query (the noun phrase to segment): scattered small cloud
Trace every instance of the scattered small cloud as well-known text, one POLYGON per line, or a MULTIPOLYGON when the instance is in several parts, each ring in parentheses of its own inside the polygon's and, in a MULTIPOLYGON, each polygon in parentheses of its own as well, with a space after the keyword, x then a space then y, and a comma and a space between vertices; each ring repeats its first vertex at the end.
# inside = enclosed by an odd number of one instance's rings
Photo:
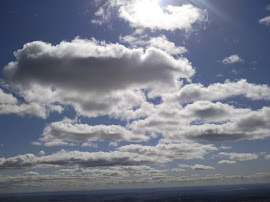
POLYGON ((269 26, 270 24, 270 16, 266 16, 268 17, 265 17, 259 20, 260 25, 261 24, 265 24, 263 25, 269 26))
POLYGON ((220 151, 219 156, 225 156, 229 157, 230 160, 241 161, 255 160, 258 159, 258 155, 253 153, 231 153, 221 152, 220 151))
POLYGON ((241 57, 236 54, 235 54, 233 55, 232 55, 223 59, 221 62, 221 63, 226 64, 231 64, 244 62, 244 61, 241 57))
POLYGON ((40 156, 44 156, 45 154, 46 153, 42 150, 37 154, 40 156))
POLYGON ((236 162, 237 161, 226 160, 222 160, 217 163, 219 164, 235 164, 236 162))

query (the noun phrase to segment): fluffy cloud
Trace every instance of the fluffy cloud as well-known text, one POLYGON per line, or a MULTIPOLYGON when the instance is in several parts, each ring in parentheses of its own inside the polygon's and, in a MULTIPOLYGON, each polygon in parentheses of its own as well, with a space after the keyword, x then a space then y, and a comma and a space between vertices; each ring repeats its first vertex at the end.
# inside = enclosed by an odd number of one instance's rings
POLYGON ((222 62, 224 64, 231 64, 245 61, 236 54, 233 55, 232 55, 223 59, 222 62))
POLYGON ((119 148, 119 151, 105 152, 90 152, 70 151, 62 150, 58 152, 48 155, 37 156, 33 154, 29 154, 19 155, 14 157, 4 158, 0 158, 0 169, 4 170, 9 169, 22 169, 36 167, 40 166, 44 167, 49 166, 76 166, 85 168, 90 167, 119 166, 130 166, 146 164, 153 163, 162 163, 169 162, 175 159, 201 159, 208 153, 212 151, 216 151, 218 149, 212 145, 204 145, 196 143, 174 143, 172 144, 159 144, 155 146, 129 145, 123 146, 119 148))
POLYGON ((237 96, 244 96, 247 98, 254 100, 270 100, 270 87, 267 85, 260 85, 249 83, 244 79, 242 79, 236 82, 227 81, 224 83, 216 83, 212 84, 207 87, 205 87, 201 84, 194 83, 183 86, 179 91, 163 96, 165 101, 169 101, 173 102, 177 101, 181 103, 189 103, 200 100, 209 100, 207 101, 222 100, 230 97, 237 96))
POLYGON ((120 151, 130 152, 148 156, 152 158, 157 158, 162 159, 165 161, 169 161, 173 159, 201 159, 209 152, 217 150, 217 149, 214 145, 208 144, 209 145, 204 145, 196 143, 188 142, 190 143, 160 143, 155 146, 145 146, 137 144, 133 144, 120 147, 119 148, 120 151))
POLYGON ((207 15, 206 11, 200 9, 190 4, 186 4, 181 6, 174 6, 170 5, 162 7, 157 0, 134 0, 128 1, 118 0, 114 0, 104 4, 96 13, 97 18, 91 22, 101 24, 108 21, 111 16, 112 9, 109 8, 116 7, 118 10, 118 17, 123 19, 129 23, 131 27, 140 28, 148 28, 152 30, 168 30, 172 31, 178 29, 188 31, 191 29, 193 24, 207 21, 207 15))
POLYGON ((131 46, 135 47, 139 47, 143 46, 148 47, 154 47, 164 51, 172 55, 182 54, 188 51, 187 50, 185 47, 180 46, 176 46, 174 42, 169 41, 165 35, 162 35, 158 37, 153 37, 149 38, 145 36, 139 36, 139 37, 131 35, 129 35, 122 37, 121 35, 120 38, 119 38, 121 42, 129 43, 131 46))
POLYGON ((264 24, 268 26, 269 24, 270 26, 270 16, 266 16, 268 17, 265 17, 259 20, 260 25, 261 24, 264 24))
POLYGON ((121 141, 138 142, 146 141, 150 139, 149 137, 142 134, 140 135, 134 135, 130 131, 119 125, 99 125, 91 126, 87 124, 81 124, 75 123, 71 120, 67 119, 63 119, 65 120, 58 122, 54 122, 48 125, 44 130, 42 136, 39 140, 39 142, 44 143, 48 146, 49 143, 53 144, 55 142, 60 142, 64 143, 71 142, 84 142, 82 146, 94 146, 86 143, 86 142, 97 141, 102 141, 117 142, 121 141))
POLYGON ((157 93, 163 91, 169 91, 178 88, 178 79, 191 77, 195 72, 187 59, 183 58, 175 59, 170 55, 163 51, 155 48, 150 48, 146 50, 138 49, 129 49, 122 45, 118 44, 108 44, 104 42, 99 42, 94 39, 90 40, 85 40, 77 38, 70 42, 63 42, 54 46, 48 43, 37 41, 25 44, 23 49, 17 51, 15 54, 17 60, 8 64, 4 69, 4 73, 13 88, 17 89, 22 97, 28 102, 35 102, 47 104, 58 103, 72 105, 79 114, 90 116, 95 116, 109 114, 112 116, 130 116, 131 118, 137 115, 142 116, 151 111, 152 105, 146 102, 145 95, 138 89, 149 89, 157 93), (149 109, 140 112, 135 112, 131 109, 138 106, 142 106, 149 109))
POLYGON ((192 169, 195 170, 211 170, 216 169, 214 167, 210 166, 203 165, 199 164, 194 164, 196 165, 192 166, 192 169))
POLYGON ((15 97, 10 93, 5 93, 0 87, 0 114, 15 114, 21 116, 30 115, 39 117, 44 118, 46 118, 48 113, 51 111, 56 111, 61 112, 62 110, 63 109, 59 106, 51 105, 52 106, 46 108, 45 106, 40 105, 37 103, 32 103, 26 104, 20 103, 16 97, 15 97))
POLYGON ((178 167, 183 168, 191 168, 193 170, 211 170, 215 169, 214 167, 200 164, 191 165, 185 164, 179 164, 178 167))
POLYGON ((145 119, 132 122, 128 127, 132 129, 133 133, 138 134, 142 134, 146 132, 152 132, 162 134, 164 138, 172 140, 182 140, 189 139, 193 140, 216 141, 231 141, 243 139, 262 139, 269 136, 270 124, 269 116, 270 118, 270 108, 267 107, 254 111, 250 109, 246 109, 236 108, 227 104, 223 104, 219 102, 215 103, 207 101, 198 101, 187 105, 183 108, 179 105, 172 105, 160 104, 155 113, 145 119))
POLYGON ((18 99, 16 98, 11 94, 9 93, 5 93, 0 87, 0 103, 1 105, 6 104, 15 104, 19 101, 16 100, 18 99))
POLYGON ((122 165, 126 166, 131 165, 137 165, 149 163, 153 163, 155 161, 149 157, 132 153, 115 151, 113 152, 94 152, 92 153, 88 152, 72 151, 68 152, 64 150, 60 151, 51 155, 41 156, 36 156, 33 154, 26 154, 8 158, 0 158, 0 170, 11 169, 21 169, 34 167, 41 166, 73 166, 88 167, 111 166, 122 165))
POLYGON ((219 155, 222 156, 226 156, 231 160, 238 161, 242 161, 255 160, 259 157, 258 156, 257 154, 249 153, 232 153, 220 152, 219 155))
POLYGON ((226 160, 222 160, 217 163, 219 164, 235 164, 236 162, 237 161, 226 160))

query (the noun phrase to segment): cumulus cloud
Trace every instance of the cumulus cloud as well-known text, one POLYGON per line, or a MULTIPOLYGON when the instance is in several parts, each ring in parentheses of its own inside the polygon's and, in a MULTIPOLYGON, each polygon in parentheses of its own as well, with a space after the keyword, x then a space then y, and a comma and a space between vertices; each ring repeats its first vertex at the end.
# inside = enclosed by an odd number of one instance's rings
POLYGON ((203 159, 204 155, 212 151, 216 151, 218 149, 213 145, 204 145, 196 143, 181 143, 175 144, 159 144, 155 146, 131 145, 126 145, 118 148, 119 151, 103 152, 90 152, 70 151, 62 150, 58 152, 48 155, 41 155, 37 156, 33 154, 27 154, 6 158, 0 158, 0 169, 4 170, 11 169, 21 169, 38 167, 55 166, 60 166, 65 167, 76 166, 84 168, 91 167, 118 166, 126 166, 143 165, 153 163, 162 163, 169 162, 175 159, 203 159))
POLYGON ((53 105, 49 108, 41 105, 37 103, 31 103, 23 104, 25 103, 20 103, 16 97, 15 97, 10 93, 5 93, 0 87, 0 114, 15 114, 21 116, 29 115, 34 116, 36 116, 42 118, 46 118, 48 113, 51 111, 56 111, 61 112, 61 108, 58 108, 53 105))
POLYGON ((214 167, 200 164, 191 165, 185 164, 179 164, 178 167, 183 168, 191 168, 193 170, 211 170, 215 169, 214 167))
POLYGON ((190 78, 195 72, 188 60, 184 58, 175 59, 170 55, 163 51, 155 48, 150 48, 145 50, 139 49, 129 49, 122 45, 95 41, 95 39, 87 40, 77 38, 70 42, 63 41, 59 44, 54 46, 48 43, 37 41, 25 44, 23 49, 16 51, 15 54, 17 60, 8 64, 4 69, 4 73, 12 87, 19 90, 21 96, 28 102, 37 102, 49 105, 54 103, 58 103, 72 105, 79 114, 90 116, 95 116, 109 114, 112 116, 124 116, 123 111, 130 114, 126 116, 134 117, 135 114, 141 116, 149 111, 151 112, 152 105, 146 103, 146 99, 140 89, 149 89, 157 93, 163 91, 169 91, 178 88, 178 78, 190 78), (149 109, 136 113, 132 109, 138 106, 142 106, 149 109))
POLYGON ((216 169, 214 167, 210 166, 203 165, 199 164, 194 164, 196 165, 192 166, 192 169, 195 170, 211 170, 216 169))
POLYGON ((243 62, 244 60, 236 54, 232 55, 223 59, 222 62, 224 64, 232 64, 240 62, 243 62))
POLYGON ((259 157, 258 156, 257 154, 249 153, 232 153, 220 152, 219 155, 222 156, 226 156, 231 160, 238 161, 242 161, 255 160, 259 157))
POLYGON ((51 155, 41 156, 36 156, 33 154, 29 154, 19 155, 14 157, 4 158, 0 158, 0 170, 13 169, 22 169, 40 166, 71 166, 88 167, 111 166, 121 165, 125 166, 132 165, 138 165, 150 163, 154 163, 154 160, 149 158, 149 157, 132 153, 115 151, 113 152, 95 152, 89 153, 91 152, 69 151, 62 150, 51 155))
POLYGON ((236 108, 227 104, 223 104, 219 102, 214 103, 207 101, 198 101, 187 105, 183 108, 179 105, 171 105, 163 104, 159 105, 155 113, 145 119, 133 121, 133 122, 127 126, 132 129, 133 133, 138 134, 143 134, 146 132, 152 132, 162 134, 164 138, 172 140, 183 140, 188 139, 192 140, 217 141, 233 141, 243 139, 262 139, 268 137, 270 128, 269 122, 270 108, 266 107, 254 111, 248 108, 249 109, 236 108))
POLYGON ((221 146, 220 148, 224 150, 228 150, 232 148, 231 146, 221 146))
POLYGON ((222 160, 217 163, 219 164, 235 164, 236 162, 237 161, 226 160, 222 160))
MULTIPOLYGON (((50 124, 46 126, 43 132, 42 136, 39 140, 39 142, 44 143, 48 146, 48 144, 58 143, 61 142, 68 145, 68 142, 84 142, 82 145, 83 147, 88 146, 95 146, 85 142, 98 141, 102 141, 117 142, 122 141, 135 142, 139 142, 146 141, 151 139, 143 134, 139 135, 135 135, 130 131, 119 125, 99 125, 91 126, 87 124, 83 124, 75 123, 71 120, 65 119, 63 121, 50 123, 50 124)), ((55 144, 58 145, 60 144, 55 144)))
POLYGON ((261 24, 268 25, 266 26, 270 25, 270 16, 266 16, 268 17, 265 17, 259 20, 259 23, 261 24))
POLYGON ((155 158, 164 159, 164 161, 168 161, 170 159, 203 159, 204 155, 205 155, 209 152, 218 150, 217 149, 214 145, 208 144, 209 145, 204 145, 196 143, 188 142, 190 143, 160 143, 155 146, 145 146, 137 144, 134 144, 122 146, 118 148, 121 151, 130 152, 148 156, 152 158, 155 158))
POLYGON ((40 156, 44 156, 45 154, 46 153, 42 150, 37 154, 40 156))
POLYGON ((158 37, 151 37, 151 38, 144 36, 139 36, 139 37, 132 35, 128 35, 123 37, 121 35, 120 38, 119 38, 121 42, 129 43, 131 46, 136 47, 142 47, 140 46, 147 47, 154 47, 164 51, 172 55, 182 54, 188 51, 187 50, 185 47, 180 46, 176 46, 174 42, 169 41, 165 35, 161 35, 158 37))
POLYGON ((196 7, 190 4, 185 4, 181 6, 175 6, 169 5, 165 6, 161 6, 158 1, 154 0, 133 0, 129 1, 117 0, 112 0, 114 1, 106 2, 96 13, 97 19, 92 20, 93 23, 101 24, 108 21, 111 16, 112 9, 109 9, 114 7, 118 9, 118 17, 123 19, 128 22, 131 27, 138 28, 148 28, 152 30, 167 30, 172 31, 178 29, 188 31, 191 29, 193 24, 207 21, 207 12, 196 7), (106 11, 106 13, 103 12, 106 11))
POLYGON ((0 87, 0 105, 7 104, 15 104, 19 101, 16 100, 18 99, 16 98, 11 94, 9 93, 5 93, 0 87))
POLYGON ((181 103, 189 103, 200 100, 206 100, 210 101, 221 100, 231 97, 236 96, 244 96, 247 98, 254 100, 270 100, 270 87, 264 84, 262 85, 254 84, 247 82, 244 78, 236 82, 227 81, 224 83, 214 83, 206 87, 199 83, 194 83, 183 86, 179 91, 163 96, 164 100, 173 102, 177 101, 181 103))

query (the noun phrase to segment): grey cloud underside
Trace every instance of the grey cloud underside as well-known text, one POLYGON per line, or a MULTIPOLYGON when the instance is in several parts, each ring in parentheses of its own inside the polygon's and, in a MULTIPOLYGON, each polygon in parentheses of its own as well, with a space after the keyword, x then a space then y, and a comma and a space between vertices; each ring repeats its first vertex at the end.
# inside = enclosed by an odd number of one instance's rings
POLYGON ((268 107, 263 107, 262 109, 254 111, 247 109, 236 108, 232 106, 218 102, 214 103, 207 101, 197 101, 182 108, 178 105, 172 105, 174 106, 173 110, 164 104, 161 104, 155 113, 151 116, 143 120, 139 120, 135 121, 129 125, 133 132, 140 134, 145 131, 159 133, 163 134, 164 137, 171 140, 183 140, 185 139, 211 141, 232 141, 244 139, 261 139, 269 137, 270 125, 269 126, 270 108, 268 107))
POLYGON ((173 57, 160 50, 151 48, 144 52, 138 49, 128 49, 121 45, 117 44, 99 44, 95 41, 91 41, 79 39, 76 39, 71 42, 63 42, 56 46, 39 41, 26 44, 23 49, 17 51, 15 55, 17 59, 16 63, 11 63, 5 67, 4 72, 8 79, 17 84, 29 87, 33 83, 39 83, 39 84, 56 88, 70 89, 82 91, 107 92, 113 90, 125 89, 133 86, 146 87, 152 83, 161 84, 168 86, 173 86, 176 78, 175 75, 181 76, 187 78, 193 75, 194 71, 191 67, 181 65, 182 61, 174 59, 173 57), (90 51, 85 53, 80 54, 79 51, 90 51), (78 45, 84 43, 85 48, 78 45), (108 54, 109 50, 113 53, 108 54), (71 52, 74 48, 74 53, 71 52))
POLYGON ((154 163, 163 163, 172 161, 175 159, 202 159, 207 153, 218 150, 215 146, 211 145, 203 145, 196 143, 176 143, 174 144, 159 144, 156 146, 128 145, 120 147, 119 151, 105 152, 88 152, 72 151, 68 152, 64 150, 58 152, 50 155, 37 156, 33 154, 18 155, 18 156, 7 158, 0 158, 0 169, 4 170, 9 169, 22 169, 34 167, 59 166, 68 166, 91 167, 114 166, 121 166, 142 165, 154 163))
POLYGON ((73 151, 69 152, 63 150, 52 155, 42 156, 36 156, 33 154, 28 154, 7 158, 0 158, 0 169, 4 170, 9 169, 22 169, 34 167, 39 166, 73 166, 88 167, 111 166, 121 165, 123 166, 134 165, 138 165, 150 163, 154 163, 151 159, 144 156, 140 157, 141 156, 135 154, 124 152, 119 152, 117 151, 108 153, 102 152, 98 152, 94 153, 86 152, 73 151))
POLYGON ((130 131, 119 125, 98 125, 92 126, 85 124, 80 124, 74 123, 67 121, 63 121, 61 122, 54 122, 48 125, 44 130, 42 136, 39 140, 41 142, 50 143, 48 142, 61 141, 83 142, 88 141, 103 141, 116 142, 123 141, 138 142, 150 140, 148 136, 142 135, 134 135, 130 131))

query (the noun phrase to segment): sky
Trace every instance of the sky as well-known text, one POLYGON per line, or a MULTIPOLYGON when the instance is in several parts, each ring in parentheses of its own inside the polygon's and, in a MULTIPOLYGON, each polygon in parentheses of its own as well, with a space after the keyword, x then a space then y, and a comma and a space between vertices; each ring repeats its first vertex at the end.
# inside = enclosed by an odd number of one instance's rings
POLYGON ((57 0, 37 1, 1 0, 0 5, 0 73, 0 193, 136 188, 263 183, 270 183, 270 79, 270 0, 237 0, 189 0, 92 0, 57 0))

